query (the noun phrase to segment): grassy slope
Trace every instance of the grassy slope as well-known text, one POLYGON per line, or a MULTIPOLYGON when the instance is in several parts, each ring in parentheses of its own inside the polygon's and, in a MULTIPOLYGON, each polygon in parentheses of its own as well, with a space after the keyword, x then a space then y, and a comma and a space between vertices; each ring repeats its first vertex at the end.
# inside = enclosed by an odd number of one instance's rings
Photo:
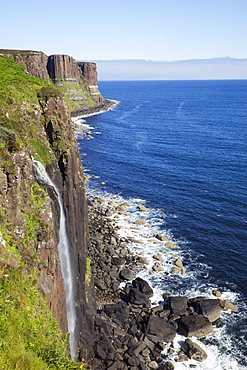
MULTIPOLYGON (((37 276, 37 266, 38 262, 34 253, 30 254, 33 261, 29 264, 16 249, 17 242, 11 223, 6 217, 4 207, 0 207, 0 369, 10 370, 15 369, 23 370, 70 369, 78 369, 84 367, 69 360, 67 348, 67 339, 63 336, 57 323, 43 297, 34 286, 37 276)), ((4 171, 6 166, 11 166, 11 157, 12 153, 24 148, 44 163, 48 163, 52 159, 53 154, 46 139, 39 136, 39 131, 42 118, 38 119, 39 103, 37 95, 41 96, 45 99, 46 95, 53 94, 55 90, 43 81, 24 73, 24 67, 15 63, 9 58, 0 56, 0 170, 4 171)), ((45 227, 45 232, 49 235, 49 227, 42 225, 42 221, 39 217, 42 209, 42 203, 46 201, 46 196, 38 184, 34 184, 30 190, 29 207, 22 210, 26 225, 26 233, 21 241, 27 250, 33 246, 37 237, 37 229, 45 227)))
MULTIPOLYGON (((42 90, 47 88, 47 84, 42 80, 24 73, 24 67, 15 63, 11 58, 0 56, 0 142, 2 147, 6 139, 14 133, 17 140, 17 146, 21 148, 25 148, 34 153, 36 157, 40 159, 44 162, 49 162, 51 158, 52 153, 45 138, 39 137, 38 132, 39 132, 38 121, 39 101, 37 95, 42 90)), ((7 145, 9 144, 7 139, 7 145)))

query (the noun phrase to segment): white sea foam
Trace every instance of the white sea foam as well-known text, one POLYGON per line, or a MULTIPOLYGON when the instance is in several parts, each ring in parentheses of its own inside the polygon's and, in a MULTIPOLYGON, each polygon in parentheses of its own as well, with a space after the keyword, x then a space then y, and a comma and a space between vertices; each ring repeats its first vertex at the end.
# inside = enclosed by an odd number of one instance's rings
POLYGON ((94 127, 92 127, 88 124, 84 122, 87 122, 82 118, 84 117, 73 117, 72 119, 73 125, 73 129, 76 136, 77 137, 84 137, 86 133, 92 133, 89 131, 94 129, 94 127))
MULTIPOLYGON (((243 370, 247 367, 239 365, 237 359, 235 359, 230 356, 223 353, 220 353, 218 345, 203 344, 202 341, 194 337, 190 338, 193 342, 198 344, 208 355, 207 359, 201 363, 194 360, 189 360, 185 362, 178 362, 175 360, 178 352, 179 352, 186 338, 179 334, 177 334, 173 343, 175 351, 173 356, 171 354, 171 359, 175 366, 175 370, 181 370, 190 369, 191 365, 195 365, 196 369, 205 370, 243 370)), ((219 341, 225 340, 223 341, 227 344, 227 337, 221 336, 225 334, 221 332, 218 338, 219 341)), ((214 338, 218 336, 215 329, 213 334, 214 338)))
MULTIPOLYGON (((169 217, 176 217, 176 215, 166 216, 161 209, 155 209, 149 208, 147 202, 145 205, 148 211, 140 211, 137 206, 145 201, 141 199, 125 199, 120 195, 113 195, 109 193, 89 188, 89 196, 102 198, 106 201, 101 205, 107 209, 110 208, 114 211, 117 206, 123 203, 127 203, 129 205, 127 210, 121 214, 116 212, 110 217, 120 237, 128 238, 132 240, 128 246, 132 253, 136 255, 145 256, 149 263, 148 265, 139 268, 138 275, 150 283, 154 291, 152 302, 156 304, 162 304, 162 293, 167 291, 175 295, 182 295, 188 298, 205 295, 211 298, 216 298, 212 293, 212 289, 217 289, 216 285, 208 282, 207 277, 210 273, 211 268, 203 263, 197 264, 195 269, 192 265, 186 265, 186 275, 184 276, 171 274, 174 264, 175 259, 179 256, 183 262, 184 256, 192 254, 191 259, 195 255, 186 241, 175 239, 170 230, 165 228, 166 225, 169 221, 169 217), (172 242, 179 245, 179 248, 173 249, 167 248, 165 241, 160 241, 155 238, 156 234, 161 234, 166 237, 172 242), (159 262, 164 271, 154 273, 152 268, 155 262, 159 262), (146 223, 143 225, 139 225, 134 222, 140 219, 144 219, 146 223), (158 261, 152 257, 158 254, 162 260, 158 261)), ((175 351, 173 355, 169 355, 170 359, 174 364, 176 370, 182 370, 191 368, 190 365, 196 365, 196 369, 205 370, 241 370, 246 368, 238 363, 237 356, 237 350, 234 350, 229 327, 231 327, 234 313, 229 310, 222 313, 219 326, 215 325, 214 332, 201 340, 194 338, 191 339, 199 344, 208 354, 208 358, 201 363, 191 360, 184 362, 176 362, 175 359, 178 355, 182 344, 186 338, 177 333, 174 343, 175 351)), ((238 301, 238 294, 230 291, 226 291, 222 293, 222 299, 226 299, 234 303, 238 301)))
POLYGON ((80 125, 85 123, 86 121, 80 116, 78 117, 72 117, 71 119, 74 124, 76 124, 80 125))

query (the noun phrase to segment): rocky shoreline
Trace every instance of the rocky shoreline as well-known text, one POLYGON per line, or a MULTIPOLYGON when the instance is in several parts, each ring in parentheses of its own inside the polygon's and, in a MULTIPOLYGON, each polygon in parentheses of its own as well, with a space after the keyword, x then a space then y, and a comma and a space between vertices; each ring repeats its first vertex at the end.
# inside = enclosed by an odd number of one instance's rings
POLYGON ((93 107, 89 107, 81 109, 78 109, 71 112, 71 116, 72 118, 79 117, 85 117, 96 114, 106 111, 112 110, 118 103, 117 101, 106 99, 103 100, 105 101, 101 104, 93 107))
MULTIPOLYGON (((221 311, 226 309, 237 310, 236 306, 227 301, 220 298, 221 294, 217 290, 213 291, 215 298, 203 297, 190 298, 179 296, 172 296, 165 290, 161 302, 151 303, 150 299, 153 295, 153 291, 148 282, 137 276, 139 271, 145 267, 145 256, 134 255, 129 247, 131 240, 126 237, 119 237, 119 225, 114 221, 128 210, 128 204, 121 204, 116 206, 116 203, 95 197, 88 202, 89 225, 91 245, 89 252, 91 264, 91 272, 94 279, 97 309, 95 324, 96 341, 95 348, 96 359, 94 363, 94 369, 107 369, 112 370, 125 369, 138 370, 158 369, 169 370, 176 369, 176 362, 189 361, 189 367, 195 368, 197 363, 207 359, 207 353, 194 341, 188 338, 193 337, 200 338, 212 332, 214 328, 214 323, 221 317, 221 311), (179 351, 174 348, 173 341, 177 333, 184 335, 184 342, 179 351)), ((173 273, 185 273, 184 267, 178 262, 173 273)), ((167 240, 171 248, 176 246, 167 240)), ((156 235, 158 240, 162 235, 156 235)), ((158 271, 153 268, 153 272, 158 271)))

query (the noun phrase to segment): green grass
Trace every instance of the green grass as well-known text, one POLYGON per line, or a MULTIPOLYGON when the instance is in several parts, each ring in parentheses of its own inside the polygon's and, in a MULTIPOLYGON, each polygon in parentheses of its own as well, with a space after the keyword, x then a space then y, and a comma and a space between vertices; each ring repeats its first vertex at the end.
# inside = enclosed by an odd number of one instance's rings
POLYGON ((63 93, 66 98, 67 102, 68 105, 71 111, 78 109, 83 106, 86 107, 90 107, 94 106, 94 101, 93 101, 85 83, 81 83, 79 84, 75 82, 69 81, 62 81, 63 87, 60 89, 63 93), (78 98, 82 99, 78 101, 73 100, 74 97, 78 98))
POLYGON ((10 150, 14 151, 26 148, 36 158, 44 164, 48 164, 54 159, 54 155, 46 139, 41 133, 43 129, 43 124, 42 117, 39 118, 39 114, 41 108, 39 103, 42 99, 45 103, 51 97, 55 98, 61 94, 55 86, 49 85, 44 81, 25 73, 24 66, 17 64, 9 57, 0 56, 0 142, 2 147, 5 143, 10 150))
POLYGON ((1 108, 9 108, 9 104, 14 109, 14 104, 22 104, 23 101, 28 100, 32 102, 37 102, 37 94, 41 88, 47 84, 42 80, 34 77, 23 72, 25 70, 24 66, 17 64, 10 58, 6 57, 0 55, 0 96, 1 108))
POLYGON ((42 189, 38 183, 34 183, 31 188, 31 193, 28 206, 25 210, 23 210, 26 229, 26 232, 21 242, 24 248, 31 250, 31 248, 34 248, 34 253, 38 252, 36 248, 38 242, 40 238, 39 235, 42 235, 42 240, 47 241, 49 237, 51 232, 49 226, 49 224, 44 222, 44 216, 42 216, 42 207, 47 201, 47 193, 42 189))
MULTIPOLYGON (((40 240, 47 241, 51 234, 50 225, 45 219, 45 218, 42 206, 48 201, 48 197, 45 191, 40 186, 37 182, 31 186, 29 199, 25 206, 21 206, 25 232, 23 233, 21 238, 16 235, 16 230, 8 219, 3 206, 0 206, 0 231, 5 241, 7 251, 13 254, 19 261, 19 265, 25 266, 26 269, 31 269, 38 264, 37 255, 37 247, 40 240)), ((0 199, 1 203, 4 200, 0 199)))
POLYGON ((24 274, 21 270, 12 268, 5 266, 1 266, 0 281, 0 325, 1 329, 0 340, 0 369, 12 370, 16 369, 21 370, 32 370, 37 369, 41 370, 52 369, 79 369, 80 365, 68 359, 67 344, 67 338, 61 332, 58 324, 48 308, 46 302, 34 286, 29 277, 24 274))
POLYGON ((91 269, 91 262, 90 258, 86 258, 86 272, 85 279, 87 283, 90 283, 91 279, 91 274, 92 276, 91 269))

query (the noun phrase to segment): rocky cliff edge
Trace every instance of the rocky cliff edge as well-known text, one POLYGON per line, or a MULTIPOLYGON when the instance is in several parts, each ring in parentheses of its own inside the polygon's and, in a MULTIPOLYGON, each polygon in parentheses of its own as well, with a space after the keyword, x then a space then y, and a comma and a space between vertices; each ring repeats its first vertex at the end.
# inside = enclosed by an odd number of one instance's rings
POLYGON ((67 221, 67 232, 75 282, 74 293, 77 314, 75 335, 76 345, 79 349, 78 356, 86 361, 93 355, 94 296, 88 258, 87 208, 85 198, 85 180, 76 141, 73 135, 69 108, 65 99, 55 87, 46 83, 44 64, 47 59, 43 53, 16 53, 12 58, 0 55, 0 225, 0 278, 1 282, 0 301, 0 309, 4 311, 0 317, 1 324, 4 329, 1 333, 2 352, 0 364, 9 369, 20 368, 46 368, 56 362, 56 368, 79 368, 76 364, 68 362, 68 352, 60 354, 62 343, 59 332, 43 301, 44 297, 64 333, 67 333, 67 322, 65 292, 58 255, 58 238, 59 210, 53 188, 49 190, 37 181, 33 165, 33 157, 44 165, 48 174, 60 192, 67 221), (43 74, 44 80, 29 75, 23 66, 15 63, 12 59, 16 59, 28 69, 35 70, 36 62, 42 63, 38 74, 43 74), (27 365, 31 360, 35 366, 27 365))

